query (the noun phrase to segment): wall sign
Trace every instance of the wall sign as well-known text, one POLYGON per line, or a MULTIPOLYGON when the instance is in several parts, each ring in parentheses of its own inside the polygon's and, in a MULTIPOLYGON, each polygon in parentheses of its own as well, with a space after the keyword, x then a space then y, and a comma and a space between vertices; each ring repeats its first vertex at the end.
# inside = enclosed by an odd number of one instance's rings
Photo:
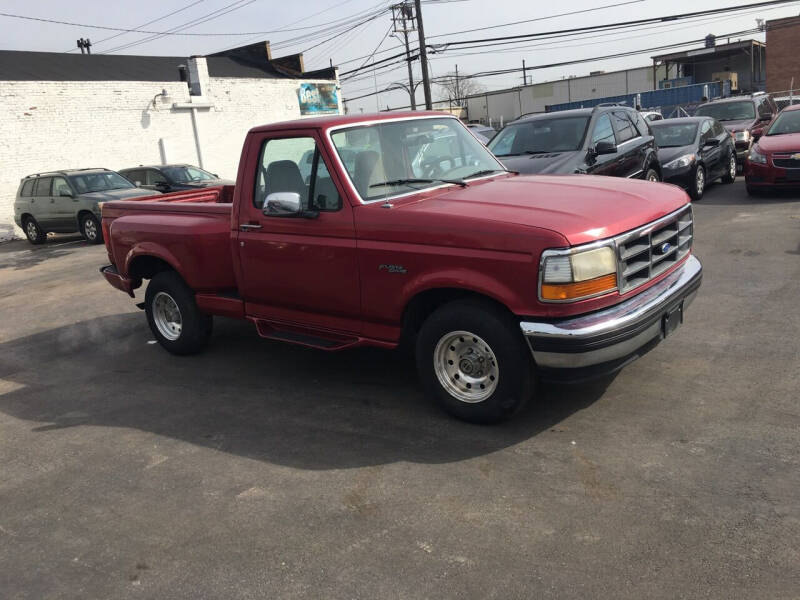
POLYGON ((337 89, 335 84, 325 84, 303 83, 298 89, 298 96, 300 111, 302 115, 316 114, 339 113, 339 106, 337 89))

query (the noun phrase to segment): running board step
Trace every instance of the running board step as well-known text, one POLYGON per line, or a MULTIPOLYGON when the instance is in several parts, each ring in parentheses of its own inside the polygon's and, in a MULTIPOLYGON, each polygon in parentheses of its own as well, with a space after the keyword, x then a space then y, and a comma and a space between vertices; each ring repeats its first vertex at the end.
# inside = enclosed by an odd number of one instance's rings
POLYGON ((328 351, 341 349, 356 345, 360 340, 356 337, 324 331, 313 331, 289 325, 272 323, 262 320, 256 320, 257 331, 261 337, 287 342, 328 351))

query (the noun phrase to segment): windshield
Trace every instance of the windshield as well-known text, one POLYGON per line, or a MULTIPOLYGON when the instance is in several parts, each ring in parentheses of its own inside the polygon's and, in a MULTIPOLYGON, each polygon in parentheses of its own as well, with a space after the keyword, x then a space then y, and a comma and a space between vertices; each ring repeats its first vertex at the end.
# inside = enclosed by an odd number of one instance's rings
POLYGON ((175 166, 173 167, 164 167, 160 170, 172 181, 178 183, 185 183, 212 180, 217 179, 214 175, 199 168, 188 166, 175 166))
POLYGON ((589 120, 588 116, 537 119, 517 124, 510 124, 498 133, 489 144, 489 149, 497 156, 509 156, 533 153, 542 153, 572 151, 578 150, 582 145, 589 120))
POLYGON ((89 173, 77 175, 71 175, 69 179, 79 194, 120 189, 134 188, 135 186, 125 178, 115 172, 103 172, 89 173))
POLYGON ((456 182, 466 178, 505 170, 480 142, 473 137, 456 118, 426 118, 382 122, 337 130, 332 133, 331 139, 352 182, 364 201, 381 199, 439 185, 445 180, 456 182))
POLYGON ((797 133, 800 133, 800 110, 781 112, 766 134, 768 136, 797 133))
POLYGON ((698 127, 698 123, 665 124, 661 123, 652 123, 651 128, 657 144, 661 148, 686 146, 694 143, 698 127))
POLYGON ((720 121, 734 121, 751 120, 755 118, 755 113, 754 102, 749 101, 729 102, 723 102, 705 105, 700 107, 696 112, 696 116, 708 116, 713 117, 720 121))

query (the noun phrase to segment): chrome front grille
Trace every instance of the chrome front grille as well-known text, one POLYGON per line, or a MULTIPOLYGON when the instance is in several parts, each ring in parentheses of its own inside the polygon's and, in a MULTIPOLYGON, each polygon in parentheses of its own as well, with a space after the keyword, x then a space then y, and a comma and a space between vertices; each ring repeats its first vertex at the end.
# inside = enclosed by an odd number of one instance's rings
POLYGON ((624 294, 640 286, 663 273, 686 256, 690 252, 693 235, 693 219, 691 207, 687 207, 654 222, 615 238, 618 261, 618 286, 620 294, 624 294))

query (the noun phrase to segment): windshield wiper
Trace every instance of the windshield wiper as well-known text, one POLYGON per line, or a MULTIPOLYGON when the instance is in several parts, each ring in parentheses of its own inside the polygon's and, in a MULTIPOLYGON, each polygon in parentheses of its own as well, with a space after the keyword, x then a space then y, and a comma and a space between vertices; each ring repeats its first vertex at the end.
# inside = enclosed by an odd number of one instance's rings
POLYGON ((539 150, 525 150, 523 151, 514 153, 500 154, 496 155, 498 157, 519 156, 524 155, 533 155, 544 154, 549 153, 549 151, 539 150))
POLYGON ((487 170, 482 170, 471 174, 464 177, 464 179, 483 176, 488 175, 495 173, 510 173, 510 171, 503 169, 485 169, 487 170))
POLYGON ((395 185, 403 185, 413 183, 431 183, 440 182, 459 185, 463 187, 467 187, 467 183, 462 179, 423 178, 409 178, 405 179, 399 179, 381 182, 369 185, 370 188, 395 185))

